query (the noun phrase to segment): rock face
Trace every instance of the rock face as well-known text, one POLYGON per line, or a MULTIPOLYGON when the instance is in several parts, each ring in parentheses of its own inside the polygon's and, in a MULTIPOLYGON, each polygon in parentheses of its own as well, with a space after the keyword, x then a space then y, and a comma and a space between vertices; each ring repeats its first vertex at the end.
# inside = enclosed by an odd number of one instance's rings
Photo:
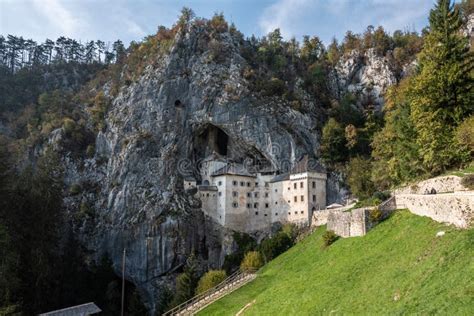
POLYGON ((376 109, 380 110, 384 102, 383 95, 388 87, 396 83, 397 79, 396 73, 392 68, 387 58, 376 55, 374 49, 368 49, 365 53, 361 53, 355 50, 340 59, 332 73, 332 89, 334 94, 340 97, 347 92, 355 95, 357 99, 363 102, 368 102, 376 106, 376 109))
MULTIPOLYGON (((306 115, 294 110, 282 99, 259 97, 250 92, 249 85, 242 75, 246 62, 239 52, 240 42, 227 32, 217 34, 225 52, 218 61, 214 61, 210 51, 202 45, 209 42, 206 31, 193 23, 186 31, 177 34, 169 54, 147 67, 138 80, 122 89, 114 100, 106 118, 106 129, 97 135, 95 157, 86 161, 80 166, 66 159, 68 183, 72 185, 79 183, 85 192, 79 196, 66 197, 66 206, 84 220, 77 229, 83 242, 95 257, 108 253, 117 271, 121 271, 121 256, 126 247, 126 278, 137 285, 149 308, 153 311, 158 303, 162 284, 171 284, 174 276, 191 252, 195 251, 203 269, 221 266, 224 256, 232 250, 232 235, 203 215, 198 201, 184 191, 181 178, 192 175, 198 176, 199 161, 214 153, 234 161, 257 161, 263 166, 278 168, 291 165, 305 155, 317 157, 319 146, 318 128, 322 125, 323 115, 315 100, 305 96, 303 106, 309 110, 306 115)), ((328 188, 332 199, 340 199, 338 184, 328 188)))

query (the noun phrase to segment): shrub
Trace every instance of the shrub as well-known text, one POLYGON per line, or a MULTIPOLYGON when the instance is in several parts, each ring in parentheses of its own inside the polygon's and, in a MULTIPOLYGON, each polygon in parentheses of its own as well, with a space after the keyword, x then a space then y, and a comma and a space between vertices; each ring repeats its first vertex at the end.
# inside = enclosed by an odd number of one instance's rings
POLYGON ((263 262, 262 255, 257 251, 250 251, 245 254, 244 258, 241 263, 240 267, 241 271, 253 271, 258 269, 263 266, 263 262))
POLYGON ((226 272, 223 270, 210 270, 202 276, 198 283, 198 285, 196 290, 196 294, 200 294, 216 286, 223 281, 224 281, 227 276, 226 272))
POLYGON ((76 195, 80 193, 81 191, 81 187, 80 185, 76 183, 76 184, 71 185, 70 190, 69 188, 69 193, 72 195, 76 195))
POLYGON ((290 248, 293 244, 293 240, 289 236, 287 233, 280 231, 274 237, 267 239, 263 240, 259 248, 266 262, 267 262, 273 259, 290 248))
POLYGON ((474 174, 471 174, 464 176, 461 181, 461 184, 467 188, 471 190, 474 190, 474 174))
POLYGON ((370 221, 376 223, 381 221, 382 217, 382 212, 377 208, 369 210, 369 217, 370 221))
POLYGON ((226 49, 224 45, 219 41, 214 39, 213 39, 209 42, 208 46, 210 53, 210 60, 211 60, 217 63, 221 63, 225 61, 226 49))
POLYGON ((280 79, 274 77, 269 80, 264 82, 262 88, 264 95, 269 96, 276 96, 274 95, 280 96, 285 92, 286 86, 285 88, 285 83, 280 79))
POLYGON ((372 197, 381 201, 384 201, 388 199, 391 195, 389 191, 376 191, 373 195, 372 197))
POLYGON ((228 25, 223 14, 224 13, 216 13, 209 22, 210 27, 218 33, 222 33, 227 31, 228 29, 228 25))
POLYGON ((322 237, 323 239, 323 243, 325 247, 327 247, 334 243, 338 238, 334 231, 330 230, 329 230, 325 232, 322 237))
POLYGON ((86 155, 90 158, 92 158, 94 156, 95 152, 95 146, 93 144, 89 144, 91 145, 88 145, 86 151, 86 155))
POLYGON ((65 118, 63 121, 63 127, 66 133, 67 134, 69 135, 75 131, 76 125, 75 121, 69 118, 65 118))

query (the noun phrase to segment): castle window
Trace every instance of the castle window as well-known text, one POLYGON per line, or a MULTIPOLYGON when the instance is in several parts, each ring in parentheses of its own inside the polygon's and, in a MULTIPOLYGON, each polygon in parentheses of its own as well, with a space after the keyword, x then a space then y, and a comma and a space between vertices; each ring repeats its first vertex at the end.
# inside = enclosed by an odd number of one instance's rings
POLYGON ((213 198, 214 197, 217 195, 213 194, 213 198))
POLYGON ((241 181, 240 184, 240 186, 245 186, 245 182, 241 181))
POLYGON ((288 204, 289 203, 292 201, 288 200, 288 204))
POLYGON ((258 208, 258 203, 254 203, 254 208, 258 208))
POLYGON ((301 200, 303 203, 304 199, 304 196, 302 194, 301 196, 301 200))
POLYGON ((189 183, 188 181, 188 185, 191 185, 190 181, 189 183))
POLYGON ((294 214, 297 215, 297 211, 295 211, 294 214))
POLYGON ((259 197, 258 196, 258 192, 255 192, 254 195, 255 198, 259 197))
POLYGON ((275 213, 275 216, 278 216, 278 213, 275 213))
POLYGON ((222 192, 218 192, 218 195, 221 196, 222 196, 222 192))
POLYGON ((297 183, 294 183, 294 189, 297 189, 297 183))
POLYGON ((222 181, 218 181, 218 185, 221 186, 222 185, 222 181))
POLYGON ((312 198, 313 202, 316 202, 316 195, 313 195, 312 198))
POLYGON ((251 184, 249 183, 251 182, 247 182, 247 187, 250 187, 251 184))
POLYGON ((258 211, 257 212, 256 210, 255 215, 258 215, 258 211))
POLYGON ((300 182, 300 188, 303 188, 304 186, 304 182, 300 182))
POLYGON ((255 182, 255 187, 258 187, 259 183, 257 182, 255 182))
POLYGON ((304 214, 304 211, 301 211, 301 214, 304 214))
POLYGON ((279 202, 275 202, 276 206, 278 203, 279 202))
POLYGON ((233 197, 237 197, 238 196, 238 192, 234 191, 232 192, 233 196, 233 197))
POLYGON ((278 192, 278 189, 275 189, 275 192, 278 192))
POLYGON ((288 215, 291 215, 291 212, 288 212, 288 215))
POLYGON ((209 197, 209 193, 207 193, 206 196, 209 197))
POLYGON ((294 196, 294 202, 297 202, 297 196, 294 196))
POLYGON ((265 207, 268 208, 269 206, 269 204, 267 203, 265 203, 265 207))
POLYGON ((268 214, 264 214, 265 218, 267 215, 268 214))
POLYGON ((235 208, 237 208, 238 207, 238 203, 235 202, 231 205, 235 208))
POLYGON ((288 190, 290 190, 290 187, 288 187, 288 190))
POLYGON ((269 187, 269 183, 267 182, 265 182, 265 187, 269 187))
POLYGON ((269 197, 269 193, 267 191, 265 194, 265 197, 269 197))
POLYGON ((247 203, 247 208, 251 208, 251 204, 249 203, 247 203))
POLYGON ((314 180, 312 183, 312 188, 316 188, 316 183, 314 180))
POLYGON ((247 194, 247 197, 251 197, 251 193, 249 191, 247 194))
POLYGON ((232 182, 235 187, 238 183, 237 181, 236 181, 234 181, 232 182))

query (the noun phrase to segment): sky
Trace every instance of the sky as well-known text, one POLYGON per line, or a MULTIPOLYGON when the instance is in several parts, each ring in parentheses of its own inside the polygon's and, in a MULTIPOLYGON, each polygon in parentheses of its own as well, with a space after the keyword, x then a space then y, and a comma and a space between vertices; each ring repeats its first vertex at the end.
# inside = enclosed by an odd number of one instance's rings
POLYGON ((195 0, 191 1, 171 0, 0 0, 0 35, 11 34, 41 42, 47 38, 54 39, 65 36, 83 41, 99 39, 112 42, 120 38, 126 44, 133 40, 139 41, 147 35, 154 34, 160 24, 169 27, 176 21, 182 6, 191 7, 197 16, 209 18, 216 12, 223 12, 227 20, 234 23, 245 36, 255 35, 259 37, 279 27, 286 40, 294 36, 299 40, 305 35, 318 35, 327 45, 333 37, 341 40, 348 29, 358 33, 363 32, 369 24, 375 26, 381 25, 390 32, 398 29, 419 31, 428 24, 428 14, 435 0, 195 0))

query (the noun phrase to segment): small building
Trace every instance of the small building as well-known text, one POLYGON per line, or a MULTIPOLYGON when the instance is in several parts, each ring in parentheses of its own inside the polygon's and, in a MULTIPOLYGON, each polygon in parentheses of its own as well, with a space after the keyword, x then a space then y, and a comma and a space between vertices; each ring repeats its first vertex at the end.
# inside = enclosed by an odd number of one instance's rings
POLYGON ((38 315, 40 316, 87 316, 96 314, 101 312, 102 311, 97 305, 92 302, 84 304, 70 307, 45 313, 41 314, 38 315))

